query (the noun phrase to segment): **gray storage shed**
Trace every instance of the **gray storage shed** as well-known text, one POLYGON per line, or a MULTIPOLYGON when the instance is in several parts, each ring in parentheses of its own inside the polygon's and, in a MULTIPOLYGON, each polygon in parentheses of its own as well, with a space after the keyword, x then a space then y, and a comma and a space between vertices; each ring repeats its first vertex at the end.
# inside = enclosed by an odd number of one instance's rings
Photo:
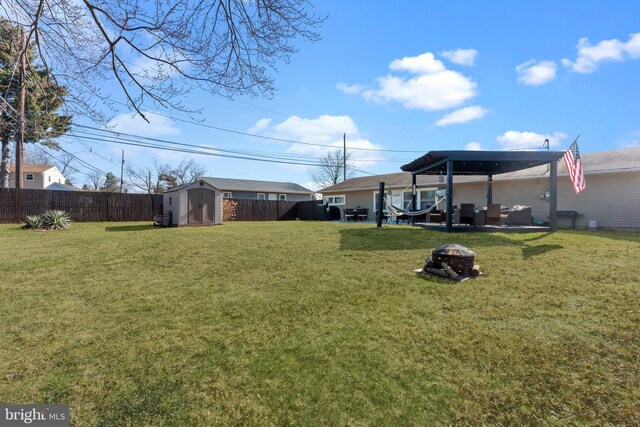
POLYGON ((170 226, 178 226, 211 225, 222 224, 222 219, 223 215, 222 208, 223 198, 220 190, 203 180, 199 180, 192 183, 177 187, 166 191, 163 195, 163 215, 171 214, 170 226))

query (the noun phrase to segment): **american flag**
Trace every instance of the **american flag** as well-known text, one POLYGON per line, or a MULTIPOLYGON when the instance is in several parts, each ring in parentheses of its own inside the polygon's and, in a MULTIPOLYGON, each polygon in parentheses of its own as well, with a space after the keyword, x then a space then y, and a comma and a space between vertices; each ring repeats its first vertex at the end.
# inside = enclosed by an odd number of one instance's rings
POLYGON ((585 182, 577 140, 577 138, 565 153, 564 158, 566 165, 574 190, 577 194, 585 189, 585 182))

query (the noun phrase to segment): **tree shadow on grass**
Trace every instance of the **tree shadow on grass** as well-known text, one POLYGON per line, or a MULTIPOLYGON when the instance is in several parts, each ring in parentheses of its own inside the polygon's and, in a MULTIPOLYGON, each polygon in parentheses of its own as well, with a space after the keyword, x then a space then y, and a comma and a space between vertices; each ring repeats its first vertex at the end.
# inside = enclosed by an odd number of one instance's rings
POLYGON ((543 244, 541 245, 531 246, 527 246, 522 248, 523 258, 526 259, 552 251, 558 249, 563 249, 564 246, 557 244, 543 244))
POLYGON ((541 233, 540 235, 530 238, 522 240, 525 242, 529 242, 545 238, 546 237, 552 236, 554 233, 550 232, 545 232, 547 233, 541 233))
POLYGON ((380 250, 406 250, 423 249, 429 251, 441 245, 449 243, 457 243, 472 249, 476 247, 507 246, 519 247, 523 245, 521 240, 513 239, 494 234, 482 233, 449 233, 425 229, 417 227, 385 227, 379 228, 373 227, 344 228, 340 230, 340 250, 355 250, 359 251, 380 250))
POLYGON ((109 226, 105 227, 105 231, 110 232, 133 231, 142 231, 156 229, 161 228, 155 226, 152 224, 141 224, 139 225, 131 225, 113 226, 109 226))

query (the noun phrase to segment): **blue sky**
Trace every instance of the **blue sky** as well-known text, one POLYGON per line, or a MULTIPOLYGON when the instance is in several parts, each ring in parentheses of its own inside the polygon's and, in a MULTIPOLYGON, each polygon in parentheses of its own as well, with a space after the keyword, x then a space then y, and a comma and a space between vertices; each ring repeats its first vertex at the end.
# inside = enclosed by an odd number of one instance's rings
MULTIPOLYGON (((351 150, 358 168, 374 174, 397 172, 401 165, 432 149, 508 149, 537 148, 549 137, 554 149, 565 150, 579 133, 581 152, 599 151, 640 145, 640 20, 640 2, 546 1, 527 2, 499 1, 396 2, 325 1, 316 5, 317 13, 329 15, 320 30, 322 39, 315 43, 302 43, 289 64, 279 64, 275 79, 278 89, 272 99, 240 97, 233 101, 203 93, 191 93, 185 102, 203 110, 200 118, 210 125, 277 138, 341 147, 343 133, 347 133, 347 146, 354 148, 416 151, 412 153, 351 150)), ((329 148, 272 141, 215 130, 153 115, 150 125, 122 110, 111 123, 120 131, 224 149, 249 150, 319 157, 329 148)), ((127 164, 144 166, 154 162, 177 164, 181 159, 192 157, 205 165, 209 176, 298 182, 306 186, 311 180, 308 167, 162 152, 125 146, 127 164)), ((119 175, 118 163, 121 146, 93 142, 82 145, 75 141, 64 145, 90 163, 119 175)), ((178 112, 163 111, 170 116, 186 117, 178 112)), ((114 96, 122 99, 114 86, 114 96)))

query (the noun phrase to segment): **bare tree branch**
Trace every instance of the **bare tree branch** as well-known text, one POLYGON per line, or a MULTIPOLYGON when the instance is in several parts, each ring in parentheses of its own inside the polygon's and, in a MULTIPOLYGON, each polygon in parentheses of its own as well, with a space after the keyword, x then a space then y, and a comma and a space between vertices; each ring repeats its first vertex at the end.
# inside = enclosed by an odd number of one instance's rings
POLYGON ((110 105, 115 99, 99 90, 104 80, 115 79, 130 107, 143 116, 144 103, 174 108, 191 114, 195 109, 182 103, 183 96, 196 87, 217 95, 233 97, 245 94, 270 96, 274 91, 272 72, 280 61, 287 63, 297 49, 293 42, 298 38, 309 41, 319 40, 316 30, 324 19, 315 15, 309 0, 182 0, 168 2, 163 0, 120 0, 116 1, 96 0, 0 0, 0 16, 23 27, 35 45, 39 59, 46 70, 51 69, 61 85, 67 86, 75 98, 70 107, 96 115, 100 112, 90 100, 97 97, 110 105))

